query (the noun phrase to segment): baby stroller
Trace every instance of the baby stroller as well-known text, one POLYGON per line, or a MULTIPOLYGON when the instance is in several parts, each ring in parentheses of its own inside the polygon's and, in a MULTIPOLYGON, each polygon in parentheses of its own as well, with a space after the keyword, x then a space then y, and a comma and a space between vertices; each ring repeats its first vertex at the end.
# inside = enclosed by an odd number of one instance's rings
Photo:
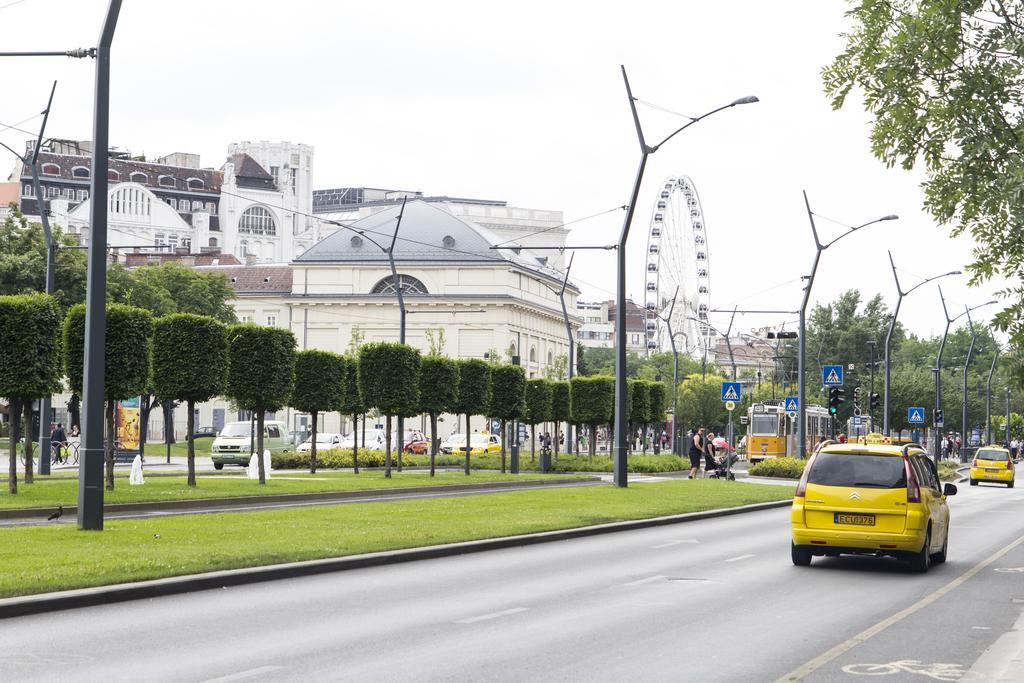
POLYGON ((705 476, 711 478, 727 479, 730 481, 735 481, 735 475, 731 470, 731 466, 737 462, 738 457, 735 453, 725 453, 715 458, 707 457, 705 464, 705 476))

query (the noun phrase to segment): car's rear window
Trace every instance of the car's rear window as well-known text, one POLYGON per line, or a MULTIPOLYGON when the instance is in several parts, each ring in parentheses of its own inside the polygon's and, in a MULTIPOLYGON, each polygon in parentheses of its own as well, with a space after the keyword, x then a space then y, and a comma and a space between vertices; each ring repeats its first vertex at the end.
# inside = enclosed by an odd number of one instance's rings
POLYGON ((997 461, 1006 462, 1009 458, 1008 454, 1006 451, 991 449, 982 449, 977 452, 975 457, 980 460, 997 461))
POLYGON ((889 488, 906 488, 905 466, 902 457, 820 452, 816 457, 808 476, 808 483, 828 486, 845 487, 889 488))

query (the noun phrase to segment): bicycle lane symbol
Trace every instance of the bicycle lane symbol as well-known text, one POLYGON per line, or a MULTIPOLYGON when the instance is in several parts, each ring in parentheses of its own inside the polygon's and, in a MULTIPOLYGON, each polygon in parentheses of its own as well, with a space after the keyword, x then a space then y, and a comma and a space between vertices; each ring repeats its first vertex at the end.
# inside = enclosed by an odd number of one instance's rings
POLYGON ((938 681, 975 681, 984 678, 981 674, 965 670, 961 664, 941 663, 925 664, 917 660, 901 660, 883 664, 851 664, 842 667, 842 671, 848 674, 866 676, 886 676, 904 673, 916 674, 938 681))

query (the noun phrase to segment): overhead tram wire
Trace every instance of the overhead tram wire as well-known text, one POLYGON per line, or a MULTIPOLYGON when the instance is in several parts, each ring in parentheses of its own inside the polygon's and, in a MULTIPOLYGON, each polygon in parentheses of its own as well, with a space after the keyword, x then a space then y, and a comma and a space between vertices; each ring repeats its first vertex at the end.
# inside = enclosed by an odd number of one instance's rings
POLYGON ((42 116, 44 114, 36 114, 14 124, 6 124, 0 123, 0 133, 4 132, 8 130, 13 130, 30 135, 34 136, 37 134, 19 127, 19 126, 42 116))
POLYGON ((600 216, 616 211, 626 209, 628 205, 620 205, 594 214, 553 226, 511 239, 509 239, 492 246, 500 247, 511 242, 521 240, 557 229, 571 225, 600 216))
POLYGON ((29 0, 14 0, 6 4, 0 5, 0 11, 28 1, 29 0))

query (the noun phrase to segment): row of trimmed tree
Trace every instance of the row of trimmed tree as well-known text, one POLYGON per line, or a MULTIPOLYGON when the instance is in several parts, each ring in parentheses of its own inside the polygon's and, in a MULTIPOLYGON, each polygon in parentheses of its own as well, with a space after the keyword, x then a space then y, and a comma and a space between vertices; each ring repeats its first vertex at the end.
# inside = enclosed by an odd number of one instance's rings
MULTIPOLYGON (((263 452, 264 415, 288 406, 312 416, 310 471, 317 471, 316 433, 320 414, 329 411, 352 417, 353 426, 361 415, 374 410, 385 417, 385 476, 391 477, 392 417, 430 416, 430 467, 432 476, 438 444, 437 421, 442 413, 466 416, 465 472, 470 474, 471 416, 487 416, 501 421, 503 435, 510 421, 519 420, 531 426, 531 453, 536 454, 536 426, 546 422, 597 425, 610 423, 613 412, 614 379, 607 377, 578 377, 569 382, 527 378, 520 366, 489 364, 477 359, 456 360, 437 354, 423 356, 411 346, 387 342, 365 344, 348 356, 317 350, 297 351, 294 335, 288 330, 245 324, 228 326, 210 317, 181 313, 154 319, 147 310, 116 304, 106 305, 105 367, 106 487, 113 490, 115 416, 116 402, 148 393, 187 405, 187 443, 188 485, 195 486, 194 405, 224 395, 240 408, 256 414, 256 452, 263 452)), ((55 299, 41 293, 0 298, 0 396, 8 397, 13 413, 21 406, 30 425, 32 401, 60 390, 62 376, 67 377, 72 392, 82 394, 85 335, 85 307, 73 306, 62 323, 55 299)), ((667 388, 658 381, 630 380, 630 428, 663 421, 667 388)), ((12 419, 9 486, 12 493, 17 492, 16 445, 20 433, 12 419)), ((26 438, 26 482, 32 482, 31 446, 26 438)), ((265 483, 264 461, 258 457, 260 482, 265 483)), ((502 439, 502 472, 506 467, 506 444, 502 439)), ((353 463, 358 474, 358 442, 353 463)))

